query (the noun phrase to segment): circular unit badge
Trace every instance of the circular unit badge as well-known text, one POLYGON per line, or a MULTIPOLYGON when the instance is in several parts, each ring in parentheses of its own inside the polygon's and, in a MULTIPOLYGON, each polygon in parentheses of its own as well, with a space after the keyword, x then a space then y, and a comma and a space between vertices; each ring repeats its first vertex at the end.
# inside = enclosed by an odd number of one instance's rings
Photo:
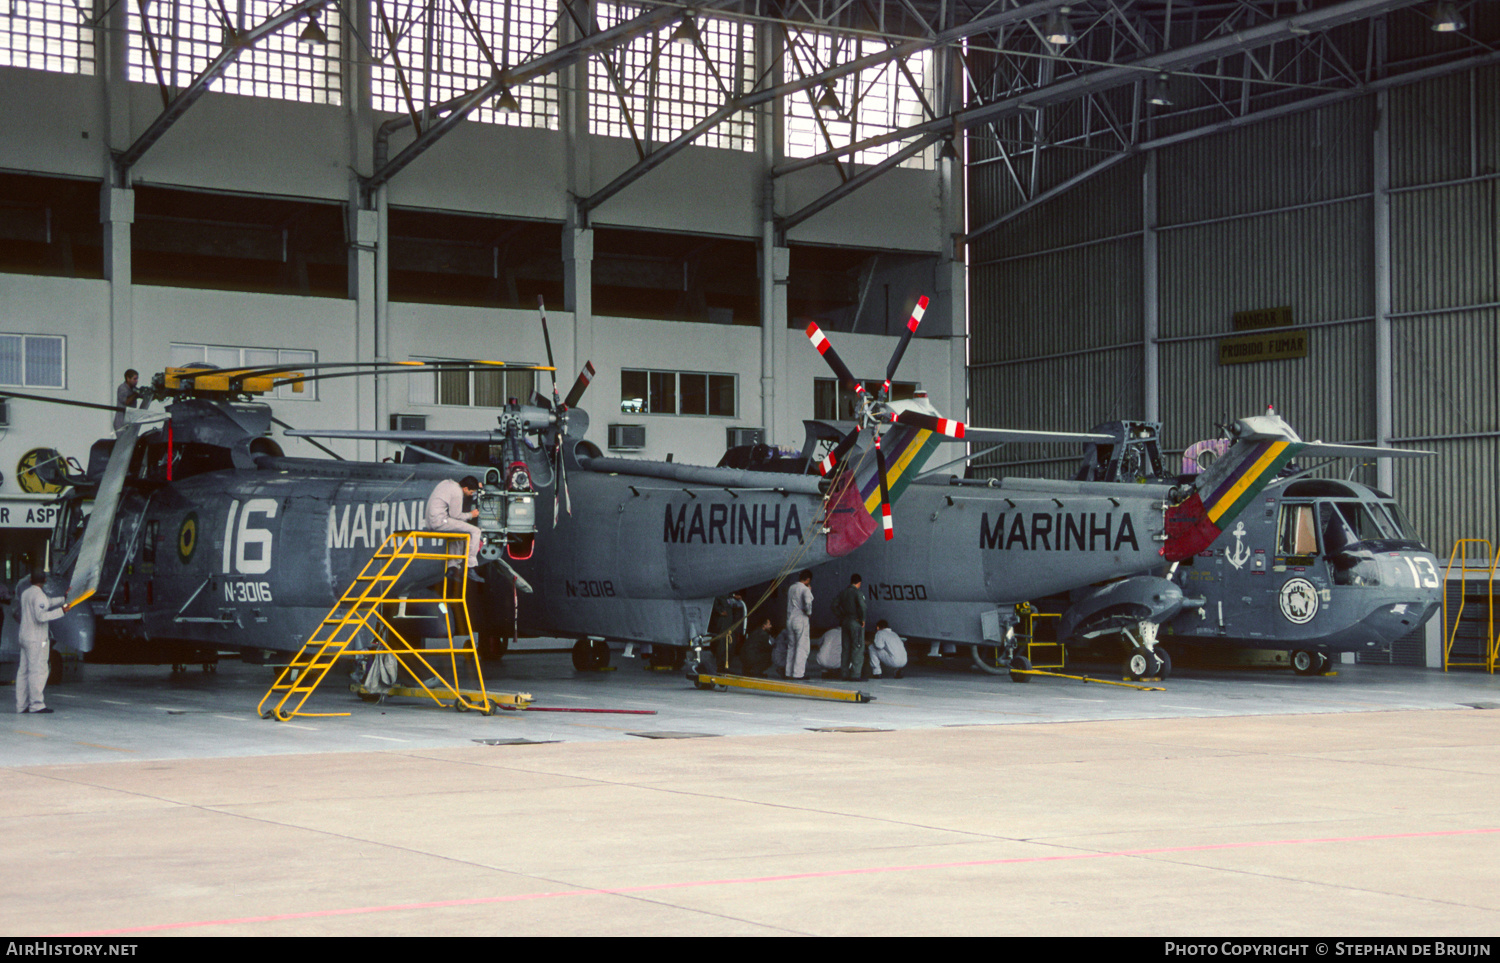
POLYGON ((177 550, 180 560, 185 563, 189 561, 195 552, 198 535, 198 515, 194 512, 190 512, 184 519, 179 529, 177 540, 177 550))
POLYGON ((48 494, 60 492, 64 486, 58 478, 58 464, 63 458, 57 451, 49 448, 35 448, 25 453, 17 464, 16 481, 23 491, 34 494, 48 494))
POLYGON ((1281 612, 1288 621, 1299 625, 1308 623, 1316 616, 1319 606, 1319 596, 1313 584, 1305 578, 1296 577, 1288 580, 1282 587, 1279 594, 1279 603, 1281 612))

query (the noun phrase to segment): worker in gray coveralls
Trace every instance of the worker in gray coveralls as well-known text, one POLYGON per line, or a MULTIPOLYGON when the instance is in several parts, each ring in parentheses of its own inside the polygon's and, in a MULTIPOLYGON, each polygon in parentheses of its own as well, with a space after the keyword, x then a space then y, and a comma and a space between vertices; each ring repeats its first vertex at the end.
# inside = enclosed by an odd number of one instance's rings
POLYGON ((30 585, 20 596, 19 662, 15 685, 17 713, 53 713, 44 703, 44 689, 49 673, 49 635, 47 623, 61 617, 66 611, 66 599, 50 597, 44 591, 46 576, 39 571, 31 574, 30 585))
MULTIPOLYGON (((482 543, 481 530, 471 522, 480 515, 478 508, 466 512, 463 507, 465 497, 473 497, 481 487, 479 481, 474 476, 466 476, 460 481, 446 479, 438 483, 428 500, 424 527, 430 531, 468 533, 468 553, 469 579, 478 582, 485 581, 476 571, 479 564, 478 554, 482 543)), ((450 563, 450 567, 456 567, 456 563, 450 563)))

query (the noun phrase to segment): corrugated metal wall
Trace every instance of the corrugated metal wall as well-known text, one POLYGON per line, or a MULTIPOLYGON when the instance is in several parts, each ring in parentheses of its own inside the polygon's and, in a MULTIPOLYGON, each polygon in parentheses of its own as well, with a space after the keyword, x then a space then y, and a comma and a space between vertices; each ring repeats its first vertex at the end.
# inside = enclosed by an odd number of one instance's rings
MULTIPOLYGON (((1275 406, 1308 438, 1370 442, 1375 438, 1377 396, 1388 389, 1396 443, 1437 450, 1437 458, 1395 465, 1395 492, 1433 549, 1445 557, 1456 537, 1500 538, 1500 128, 1500 69, 1490 66, 1391 90, 1383 119, 1373 96, 1175 145, 1156 157, 1159 402, 1166 447, 1178 449, 1212 432, 1212 423, 1275 406), (1231 333, 1233 312, 1291 305, 1295 324, 1308 326, 1309 357, 1221 367, 1217 363, 1218 339, 1231 333), (1377 293, 1375 172, 1383 133, 1389 144, 1391 385, 1375 383, 1377 293)), ((1139 417, 1145 409, 1143 366, 1146 162, 1134 158, 973 242, 971 249, 971 417, 978 424, 1082 430, 1106 418, 1139 417)), ((1000 187, 992 169, 970 181, 970 225, 987 224, 1017 202, 1014 186, 1000 187)), ((1059 466, 1035 464, 1047 451, 1005 451, 1006 466, 983 473, 1059 474, 1059 466)))

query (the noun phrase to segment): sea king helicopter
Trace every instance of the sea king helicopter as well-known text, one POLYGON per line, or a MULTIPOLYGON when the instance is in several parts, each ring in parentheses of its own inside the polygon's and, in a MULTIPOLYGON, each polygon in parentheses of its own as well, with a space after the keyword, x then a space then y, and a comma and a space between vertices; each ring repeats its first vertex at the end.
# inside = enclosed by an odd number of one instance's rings
MULTIPOLYGON (((1161 677, 1170 671, 1170 654, 1157 643, 1162 632, 1214 644, 1293 649, 1292 665, 1303 675, 1327 669, 1327 653, 1385 645, 1429 618, 1441 596, 1434 558, 1418 540, 1390 496, 1351 482, 1307 478, 1294 460, 1318 457, 1422 457, 1428 452, 1306 442, 1271 410, 1226 427, 1218 459, 1203 457, 1200 472, 1175 476, 1165 471, 1154 422, 1112 422, 1096 428, 1073 480, 1025 478, 967 479, 932 471, 908 487, 895 513, 895 526, 904 532, 900 549, 869 544, 827 566, 842 585, 854 571, 863 575, 872 621, 881 617, 915 642, 968 645, 976 665, 1024 683, 1032 678, 1016 632, 1018 604, 1070 592, 1056 633, 1060 641, 1080 641, 1113 635, 1125 642, 1124 671, 1129 678, 1161 677)), ((831 444, 829 426, 810 422, 808 451, 831 444)))
MULTIPOLYGON (((469 593, 475 633, 494 638, 506 633, 573 637, 575 665, 600 668, 610 657, 605 638, 649 644, 670 658, 704 637, 714 596, 852 551, 876 528, 863 496, 918 471, 934 446, 925 427, 893 423, 885 440, 901 456, 887 478, 876 478, 875 464, 830 480, 604 457, 586 438, 588 416, 578 405, 593 373, 589 364, 564 399, 554 378, 551 398, 509 399, 490 432, 297 432, 288 435, 391 439, 406 444, 393 463, 287 457, 269 431, 276 418, 259 396, 282 385, 406 370, 467 370, 472 366, 410 362, 231 369, 179 368, 154 376, 151 393, 165 408, 130 409, 116 437, 97 441, 81 474, 50 467, 65 487, 50 547, 52 595, 66 595, 70 612, 52 626, 60 650, 104 660, 211 664, 223 648, 267 656, 296 651, 388 534, 422 529, 426 500, 441 479, 477 476, 484 582, 469 593)), ((397 586, 393 619, 440 618, 443 614, 402 604, 397 586)), ((434 564, 408 569, 412 586, 444 577, 434 564)), ((477 363, 476 368, 553 370, 550 366, 477 363)), ((915 327, 912 323, 890 364, 893 373, 915 327)), ((939 421, 929 404, 910 417, 939 421)))
MULTIPOLYGON (((1334 653, 1378 651, 1425 623, 1442 604, 1442 581, 1435 558, 1391 495, 1351 480, 1308 476, 1322 465, 1289 468, 1263 492, 1260 509, 1247 511, 1206 550, 1159 575, 1143 575, 1073 592, 1058 629, 1060 638, 1077 640, 1133 630, 1196 646, 1288 650, 1293 671, 1304 676, 1327 673, 1334 653)), ((1184 473, 1199 470, 1223 450, 1223 438, 1191 445, 1183 460, 1184 473)))
MULTIPOLYGON (((859 389, 859 423, 823 460, 824 477, 745 468, 718 468, 608 457, 586 438, 588 415, 578 406, 593 370, 587 366, 568 395, 510 400, 490 431, 286 431, 289 436, 379 439, 405 444, 397 462, 369 463, 287 457, 267 434, 274 418, 256 395, 279 385, 392 370, 406 362, 321 369, 172 369, 152 379, 166 410, 131 411, 119 436, 95 443, 85 475, 68 478, 52 546, 54 580, 67 588, 70 615, 53 632, 79 652, 109 648, 132 659, 193 663, 223 648, 269 654, 296 651, 387 533, 421 528, 424 503, 438 480, 472 474, 483 481, 478 499, 485 575, 475 632, 575 637, 574 665, 600 668, 610 657, 605 640, 647 644, 669 659, 704 642, 714 597, 851 555, 879 528, 892 537, 892 505, 916 492, 943 537, 911 540, 930 547, 881 580, 894 593, 951 575, 952 585, 926 592, 934 602, 955 588, 971 614, 985 579, 1015 575, 982 565, 960 573, 944 541, 1006 542, 1019 530, 1030 545, 1050 538, 1080 556, 1063 565, 1073 584, 1143 570, 1142 553, 1184 559, 1204 550, 1270 478, 1299 439, 1280 419, 1249 419, 1221 460, 1201 475, 1177 485, 1143 486, 1097 483, 1068 494, 1090 500, 1040 517, 1057 499, 1012 486, 993 503, 970 497, 966 486, 911 485, 941 440, 1108 442, 1105 435, 975 429, 942 417, 925 399, 889 401, 889 384, 926 306, 922 299, 888 365, 886 385, 874 394, 859 389), (859 453, 861 435, 874 443, 859 453)), ((857 383, 815 324, 808 336, 851 391, 857 383)), ((442 578, 414 565, 412 580, 442 578)), ((402 610, 393 617, 430 618, 432 613, 402 610)))

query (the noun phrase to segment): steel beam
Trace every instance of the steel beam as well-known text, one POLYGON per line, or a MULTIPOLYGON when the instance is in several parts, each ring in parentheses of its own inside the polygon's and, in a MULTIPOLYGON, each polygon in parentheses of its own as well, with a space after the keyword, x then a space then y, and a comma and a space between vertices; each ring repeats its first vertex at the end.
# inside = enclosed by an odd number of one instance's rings
POLYGON ((813 88, 840 77, 961 40, 1015 22, 1044 16, 1069 0, 1040 0, 1033 3, 945 30, 928 39, 909 40, 882 51, 826 69, 822 72, 733 99, 685 132, 656 150, 580 203, 580 210, 590 211, 664 162, 736 112, 813 88))
POLYGON ((884 160, 797 211, 778 219, 777 225, 784 238, 786 232, 849 194, 871 182, 909 158, 942 138, 940 134, 927 133, 884 160))
POLYGON ((971 241, 1003 225, 1026 211, 1055 198, 1130 157, 1281 117, 1318 109, 1359 97, 1467 70, 1473 70, 1500 63, 1500 50, 1486 54, 1389 76, 1357 88, 1335 92, 1282 105, 1158 138, 1132 146, 1097 163, 968 233, 964 240, 971 241))
POLYGON ((243 51, 253 46, 260 40, 308 14, 325 6, 330 0, 304 0, 251 29, 228 40, 219 54, 193 82, 190 86, 175 98, 129 148, 116 154, 113 159, 117 175, 122 181, 127 173, 167 130, 207 91, 209 87, 243 51))
POLYGON ((977 105, 942 117, 873 137, 779 166, 774 173, 778 177, 833 160, 838 157, 916 136, 951 129, 953 125, 968 127, 1132 83, 1149 74, 1187 69, 1209 60, 1322 31, 1418 4, 1424 0, 1346 0, 1346 2, 1302 13, 1138 59, 1129 63, 1104 67, 994 102, 977 105))
MULTIPOLYGON (((559 47, 520 66, 502 71, 476 89, 447 103, 452 108, 442 119, 432 124, 395 157, 385 163, 362 183, 366 191, 372 191, 387 182, 456 126, 474 109, 505 87, 517 87, 568 66, 587 56, 619 47, 644 34, 676 22, 688 14, 686 9, 659 7, 616 26, 559 47)), ((700 9, 707 12, 723 4, 721 0, 700 9)))

